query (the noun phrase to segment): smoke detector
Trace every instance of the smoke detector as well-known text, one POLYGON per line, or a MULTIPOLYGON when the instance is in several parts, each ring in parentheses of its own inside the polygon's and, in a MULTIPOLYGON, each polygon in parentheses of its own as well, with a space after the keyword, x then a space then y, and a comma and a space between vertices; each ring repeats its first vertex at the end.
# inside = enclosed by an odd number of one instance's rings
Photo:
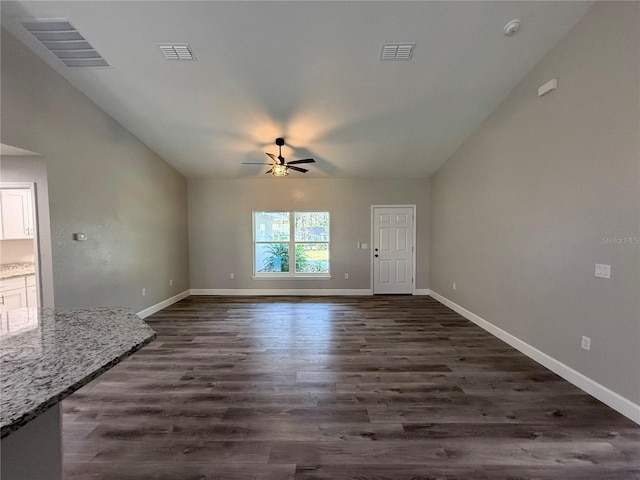
POLYGON ((504 35, 508 36, 512 36, 516 34, 519 30, 521 25, 519 20, 515 19, 507 23, 504 28, 504 35))

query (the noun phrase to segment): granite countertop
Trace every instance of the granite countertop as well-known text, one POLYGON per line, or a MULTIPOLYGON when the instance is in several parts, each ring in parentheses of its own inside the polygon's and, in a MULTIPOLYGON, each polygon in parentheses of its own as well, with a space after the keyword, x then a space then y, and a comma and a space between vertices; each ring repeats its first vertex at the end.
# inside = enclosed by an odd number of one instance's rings
POLYGON ((31 262, 20 262, 22 263, 0 264, 0 279, 6 279, 21 276, 33 274, 35 273, 35 263, 31 262))
POLYGON ((4 437, 23 426, 72 393, 150 342, 155 338, 155 332, 141 319, 128 309, 97 308, 77 310, 22 309, 23 317, 14 321, 15 329, 3 328, 0 338, 0 437, 4 437))

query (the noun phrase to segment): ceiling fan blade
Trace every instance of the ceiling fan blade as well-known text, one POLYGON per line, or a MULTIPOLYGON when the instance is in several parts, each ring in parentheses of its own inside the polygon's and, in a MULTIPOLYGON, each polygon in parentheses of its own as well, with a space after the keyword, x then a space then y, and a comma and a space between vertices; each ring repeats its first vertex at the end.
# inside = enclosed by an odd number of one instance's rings
POLYGON ((308 163, 315 163, 315 160, 311 158, 309 158, 307 159, 295 160, 287 163, 287 165, 299 164, 308 163))
POLYGON ((265 152, 276 164, 280 164, 281 163, 278 157, 273 154, 266 152, 265 152))
POLYGON ((267 174, 271 174, 273 170, 273 168, 272 168, 266 172, 264 173, 267 174))
POLYGON ((243 162, 240 164, 251 165, 273 165, 269 163, 265 163, 249 162, 243 162))
POLYGON ((287 168, 304 173, 308 172, 308 169, 300 168, 301 167, 290 166, 290 164, 287 164, 287 168))

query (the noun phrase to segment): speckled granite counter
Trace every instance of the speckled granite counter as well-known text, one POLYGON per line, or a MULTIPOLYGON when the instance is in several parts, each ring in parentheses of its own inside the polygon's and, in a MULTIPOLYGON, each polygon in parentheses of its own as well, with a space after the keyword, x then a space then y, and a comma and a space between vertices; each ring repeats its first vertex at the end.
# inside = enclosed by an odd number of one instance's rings
POLYGON ((100 308, 79 310, 43 310, 25 309, 24 327, 17 333, 0 336, 0 437, 4 437, 23 426, 63 399, 154 339, 156 334, 145 322, 128 309, 111 309, 100 308))
POLYGON ((33 275, 36 271, 36 263, 23 262, 21 263, 8 263, 0 265, 0 280, 4 280, 6 278, 21 277, 25 275, 33 275))
POLYGON ((4 264, 0 264, 0 279, 4 279, 33 274, 35 273, 35 264, 30 262, 22 262, 20 263, 4 264))

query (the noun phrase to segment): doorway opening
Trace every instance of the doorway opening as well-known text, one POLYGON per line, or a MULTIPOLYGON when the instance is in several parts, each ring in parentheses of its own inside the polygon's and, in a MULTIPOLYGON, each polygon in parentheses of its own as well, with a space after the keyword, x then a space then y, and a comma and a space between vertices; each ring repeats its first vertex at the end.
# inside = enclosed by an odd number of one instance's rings
POLYGON ((37 309, 42 306, 40 280, 36 185, 32 183, 12 183, 2 182, 0 186, 0 334, 9 334, 21 332, 37 326, 37 309))

